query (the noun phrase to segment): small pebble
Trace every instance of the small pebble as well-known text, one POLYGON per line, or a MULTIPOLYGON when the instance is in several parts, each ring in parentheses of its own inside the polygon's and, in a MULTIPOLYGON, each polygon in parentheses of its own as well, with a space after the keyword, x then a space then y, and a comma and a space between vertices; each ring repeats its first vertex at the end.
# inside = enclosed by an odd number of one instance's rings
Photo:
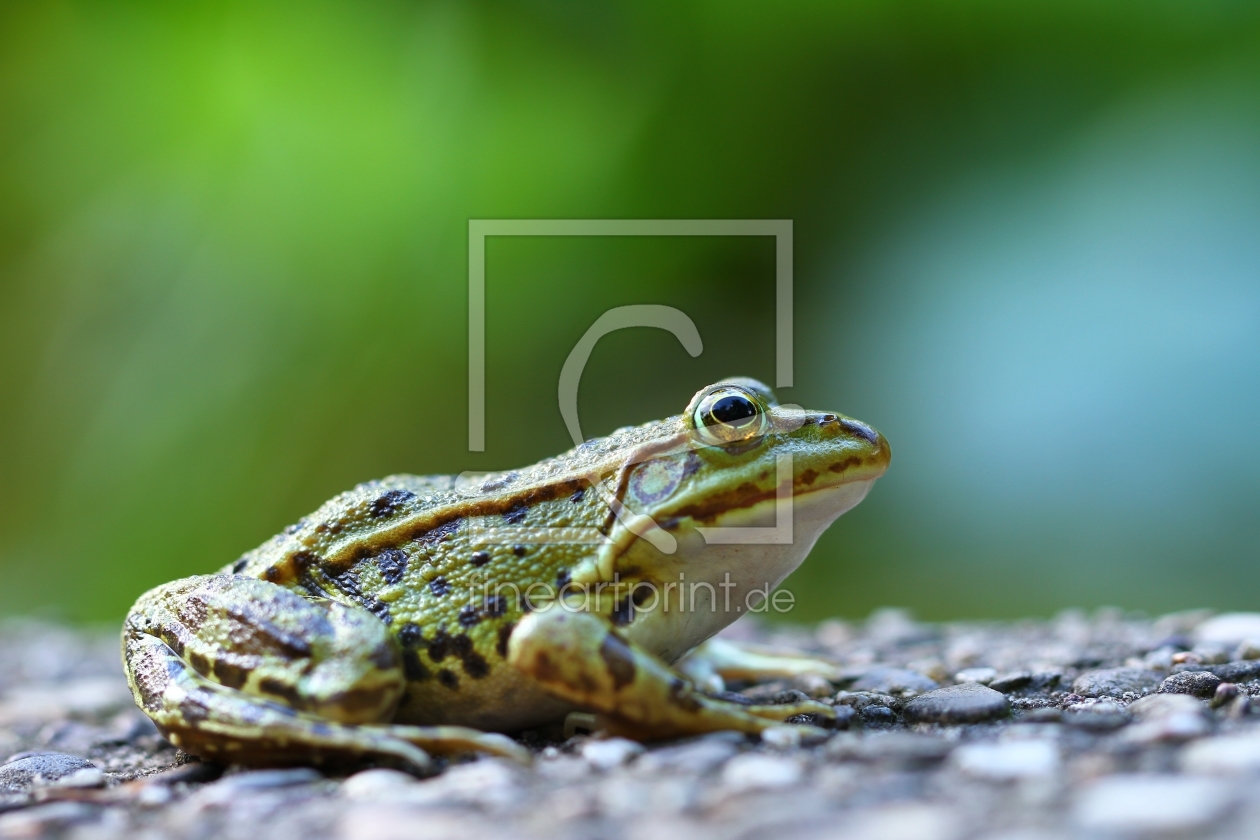
POLYGON ((1166 693, 1183 694, 1206 698, 1213 696, 1218 687, 1222 684, 1222 680, 1213 673, 1206 671, 1188 671, 1172 674, 1161 683, 1159 693, 1166 693))
POLYGON ((1064 723, 1091 731, 1110 731, 1124 726, 1132 720, 1130 713, 1111 700, 1101 700, 1093 703, 1081 703, 1071 706, 1062 713, 1064 723))
POLYGON ((1125 731, 1122 736, 1124 742, 1138 744, 1153 744, 1163 742, 1180 742, 1203 736, 1210 732, 1211 724, 1205 704, 1191 696, 1184 694, 1154 694, 1140 699, 1129 706, 1128 710, 1140 722, 1125 731))
POLYGON ((101 770, 93 766, 81 768, 54 780, 48 781, 41 776, 36 777, 36 784, 41 786, 55 788, 75 788, 86 789, 102 787, 105 782, 105 777, 101 770))
POLYGON ((604 772, 625 764, 645 751, 643 745, 635 741, 624 738, 608 738, 599 740, 589 740, 583 744, 580 752, 583 758, 594 767, 604 772))
POLYGON ((1260 637, 1245 639, 1238 645, 1233 654, 1233 660, 1260 660, 1260 637))
POLYGON ((997 677, 997 673, 996 669, 989 667, 972 667, 958 672, 954 677, 955 682, 960 683, 973 682, 988 685, 997 677))
POLYGON ((1060 763, 1059 752, 1053 744, 1043 740, 993 742, 962 745, 951 754, 950 761, 966 775, 991 781, 1009 781, 1033 778, 1049 778, 1059 771, 1060 763))
POLYGON ((1198 643, 1208 642, 1231 646, 1235 646, 1247 639, 1260 639, 1260 613, 1252 612, 1238 612, 1218 615, 1203 622, 1193 632, 1198 643))
POLYGON ((1152 694, 1135 701, 1127 707, 1127 711, 1139 720, 1155 720, 1181 714, 1188 714, 1203 717, 1206 712, 1205 704, 1193 697, 1182 694, 1152 694))
POLYGON ((799 762, 790 758, 753 753, 749 753, 732 758, 723 769, 722 778, 723 785, 732 792, 785 788, 795 784, 802 778, 803 770, 799 762))
POLYGON ((1210 666, 1211 672, 1225 681, 1234 683, 1247 682, 1260 678, 1260 660, 1246 660, 1210 666))
POLYGON ((1204 738, 1185 747, 1180 758, 1181 768, 1186 772, 1194 774, 1231 776, 1260 774, 1260 732, 1253 731, 1245 734, 1235 734, 1204 738))
POLYGON ((52 752, 22 753, 0 767, 0 792, 11 793, 18 793, 30 790, 38 777, 45 784, 64 778, 78 771, 90 768, 96 770, 95 765, 79 756, 52 752))
POLYGON ((760 733, 762 742, 773 749, 786 750, 797 748, 801 745, 801 735, 799 727, 787 726, 773 726, 767 728, 760 733))
POLYGON ((1127 693, 1145 694, 1157 689, 1160 684, 1160 678, 1156 672, 1137 668, 1110 668, 1094 670, 1086 672, 1077 677, 1072 686, 1073 693, 1086 697, 1096 697, 1105 696, 1120 697, 1127 693))
POLYGON ((665 771, 691 776, 703 774, 721 765, 738 752, 738 745, 744 741, 743 736, 736 733, 718 733, 722 737, 709 736, 675 746, 669 746, 648 752, 634 762, 633 769, 640 774, 651 775, 665 771), (737 734, 737 738, 725 737, 729 734, 737 734))
POLYGON ((892 709, 886 706, 878 705, 870 705, 862 708, 858 714, 866 725, 892 725, 896 719, 896 714, 892 709))
POLYGON ((1085 789, 1075 804, 1072 815, 1080 827, 1090 831, 1113 832, 1143 836, 1154 834, 1188 833, 1208 828, 1228 809, 1232 798, 1228 789, 1212 779, 1150 775, 1119 775, 1098 780, 1085 789))
POLYGON ((345 780, 338 789, 338 795, 353 800, 370 800, 413 787, 418 784, 415 778, 403 772, 385 768, 375 768, 356 773, 345 780))
POLYGON ((1237 684, 1226 682, 1222 682, 1217 685, 1210 705, 1214 708, 1218 708, 1225 705, 1239 696, 1240 692, 1237 684))
POLYGON ((1024 688, 1032 684, 1034 677, 1030 672, 1020 671, 999 676, 988 683, 989 687, 1006 694, 1024 688))
POLYGON ((905 669, 880 667, 867 672, 850 686, 851 691, 867 691, 897 696, 919 694, 930 691, 939 686, 935 681, 915 671, 905 669))
POLYGON ((937 689, 914 698, 908 702, 902 713, 909 722, 958 723, 972 723, 1006 717, 1011 711, 1005 695, 988 687, 973 683, 963 684, 937 689))

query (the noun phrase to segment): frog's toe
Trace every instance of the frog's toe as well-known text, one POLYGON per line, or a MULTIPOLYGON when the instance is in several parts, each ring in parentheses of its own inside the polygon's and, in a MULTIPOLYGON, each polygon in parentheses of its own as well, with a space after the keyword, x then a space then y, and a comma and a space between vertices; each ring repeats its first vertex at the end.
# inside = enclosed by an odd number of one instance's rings
POLYGON ((467 727, 451 726, 426 726, 392 725, 384 728, 391 736, 415 745, 430 753, 438 755, 449 755, 472 752, 482 753, 501 757, 526 765, 532 763, 533 755, 529 750, 505 735, 485 732, 467 727))

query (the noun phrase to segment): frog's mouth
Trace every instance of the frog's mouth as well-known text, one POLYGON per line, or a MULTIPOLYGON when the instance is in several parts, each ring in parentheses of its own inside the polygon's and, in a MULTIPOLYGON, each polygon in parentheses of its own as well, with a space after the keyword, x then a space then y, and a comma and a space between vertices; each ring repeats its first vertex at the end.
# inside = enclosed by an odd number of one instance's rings
POLYGON ((773 493, 760 493, 726 509, 706 511, 706 516, 692 516, 700 526, 702 533, 709 527, 730 528, 759 528, 771 527, 786 529, 785 533, 815 529, 819 533, 836 519, 856 506, 864 499, 879 476, 855 478, 834 484, 822 485, 793 493, 790 498, 781 500, 773 493), (781 521, 785 512, 790 522, 781 521))

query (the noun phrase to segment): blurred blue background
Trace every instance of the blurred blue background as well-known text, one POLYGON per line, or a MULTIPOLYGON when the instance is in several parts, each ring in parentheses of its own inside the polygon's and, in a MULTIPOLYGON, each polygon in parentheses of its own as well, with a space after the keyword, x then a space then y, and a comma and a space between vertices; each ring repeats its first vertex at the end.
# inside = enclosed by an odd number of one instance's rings
POLYGON ((117 620, 143 588, 218 567, 355 482, 391 473, 519 467, 568 447, 554 392, 567 351, 606 308, 633 303, 672 304, 697 322, 706 350, 693 360, 665 332, 624 330, 599 344, 583 378, 580 407, 588 435, 679 411, 697 387, 735 372, 774 380, 773 243, 770 239, 491 239, 487 248, 487 452, 467 453, 467 223, 469 218, 783 218, 795 221, 796 384, 780 398, 869 420, 892 440, 895 464, 863 505, 839 521, 792 579, 797 620, 863 615, 878 604, 906 605, 928 618, 1021 616, 1108 604, 1151 612, 1188 607, 1257 608, 1260 551, 1260 7, 1236 2, 670 3, 666 2, 9 4, 0 10, 0 611, 117 620))

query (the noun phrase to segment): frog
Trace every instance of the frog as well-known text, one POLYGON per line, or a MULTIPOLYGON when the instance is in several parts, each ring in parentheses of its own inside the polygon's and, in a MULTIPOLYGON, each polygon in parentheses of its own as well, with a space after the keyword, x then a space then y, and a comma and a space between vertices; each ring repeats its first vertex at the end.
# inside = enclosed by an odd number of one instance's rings
POLYGON ((449 476, 396 475, 359 484, 215 573, 176 580, 144 593, 128 613, 122 632, 122 660, 135 702, 171 744, 202 759, 249 766, 374 762, 426 773, 444 758, 477 752, 528 763, 532 753, 509 734, 565 722, 643 741, 727 730, 755 734, 776 726, 826 727, 835 709, 817 700, 757 705, 724 690, 727 681, 815 676, 837 680, 837 664, 819 657, 745 647, 715 635, 741 616, 767 611, 780 583, 802 563, 826 527, 861 501, 892 460, 888 441, 868 424, 844 415, 779 403, 771 387, 736 376, 699 389, 680 414, 587 440, 565 453, 518 470, 449 476))

